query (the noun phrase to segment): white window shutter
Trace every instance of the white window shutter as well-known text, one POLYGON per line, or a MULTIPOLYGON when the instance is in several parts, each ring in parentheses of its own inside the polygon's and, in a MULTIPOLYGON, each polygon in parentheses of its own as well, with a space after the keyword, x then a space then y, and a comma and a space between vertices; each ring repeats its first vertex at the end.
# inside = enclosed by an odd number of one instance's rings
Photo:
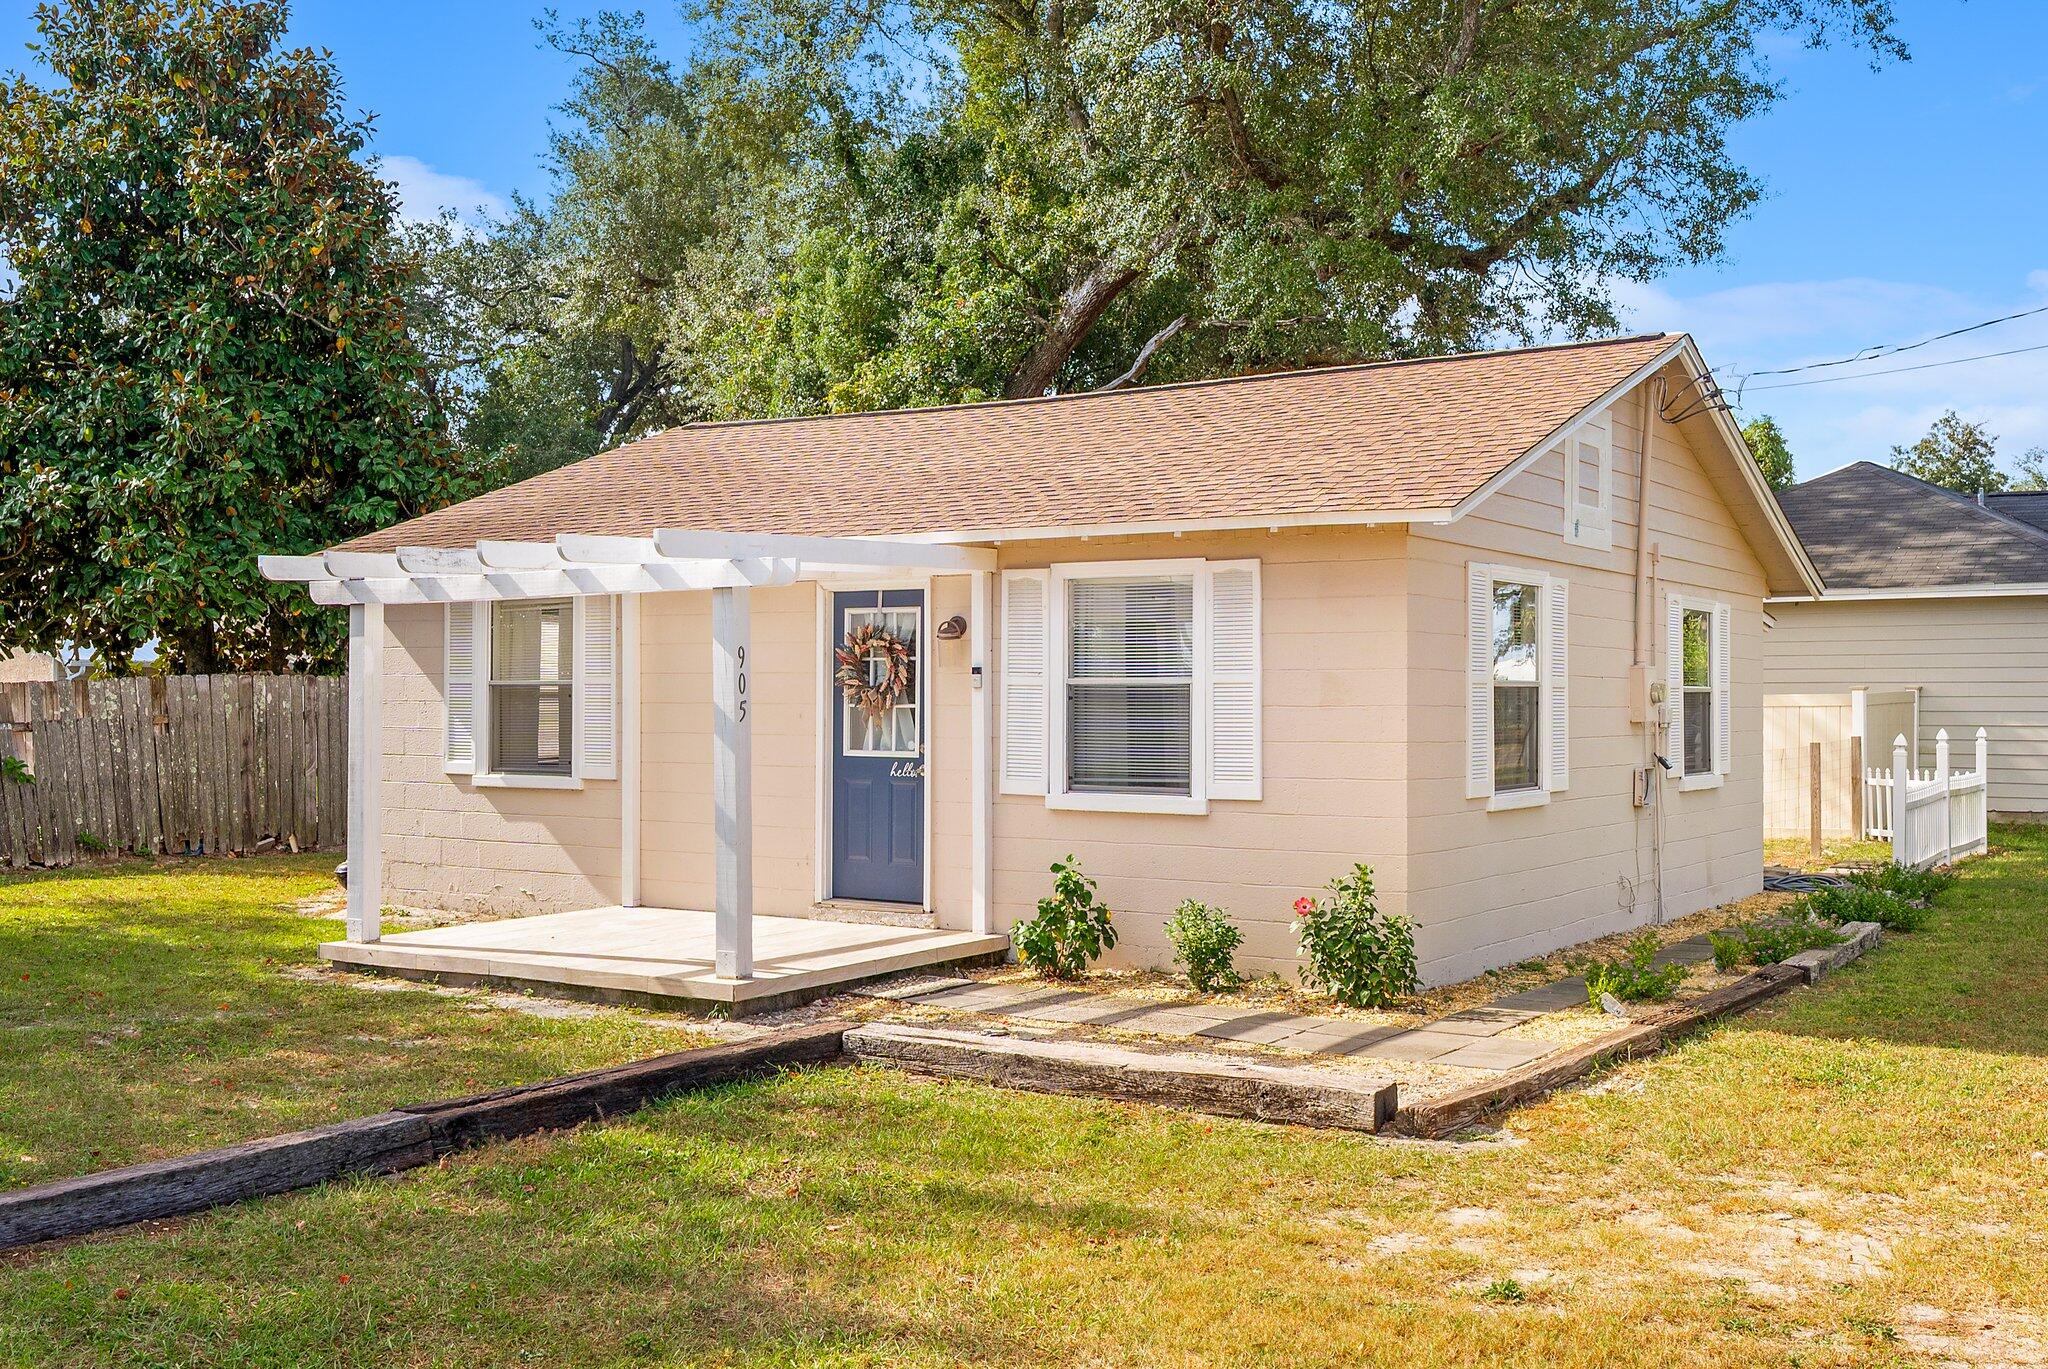
POLYGON ((1713 610, 1712 665, 1715 773, 1724 777, 1731 773, 1733 728, 1732 705, 1732 631, 1730 606, 1718 603, 1713 610))
POLYGON ((1225 800, 1257 800, 1261 797, 1260 730, 1260 565, 1257 560, 1217 562, 1210 564, 1209 699, 1209 798, 1225 800))
POLYGON ((578 774, 591 779, 616 779, 618 766, 617 645, 618 602, 616 596, 599 596, 579 598, 581 628, 576 672, 581 686, 576 703, 576 729, 581 750, 578 774))
POLYGON ((477 769, 477 699, 480 658, 478 636, 484 606, 465 602, 452 602, 445 605, 443 698, 444 702, 444 772, 452 774, 474 774, 477 769))
POLYGON ((1683 603, 1680 596, 1674 594, 1667 597, 1667 691, 1666 696, 1667 732, 1664 754, 1671 765, 1667 773, 1673 779, 1684 778, 1685 768, 1683 663, 1683 603))
POLYGON ((1050 656, 1048 600, 1049 576, 1045 570, 1004 571, 1002 582, 1001 667, 1001 732, 1000 791, 1007 794, 1042 795, 1047 794, 1050 685, 1050 656))
POLYGON ((1468 798, 1488 798, 1493 794, 1494 766, 1492 712, 1492 578, 1489 566, 1473 563, 1468 565, 1468 661, 1467 768, 1466 785, 1468 798))
POLYGON ((1564 579, 1552 578, 1545 582, 1543 628, 1546 749, 1543 787, 1552 792, 1565 791, 1569 784, 1569 635, 1568 584, 1564 579))

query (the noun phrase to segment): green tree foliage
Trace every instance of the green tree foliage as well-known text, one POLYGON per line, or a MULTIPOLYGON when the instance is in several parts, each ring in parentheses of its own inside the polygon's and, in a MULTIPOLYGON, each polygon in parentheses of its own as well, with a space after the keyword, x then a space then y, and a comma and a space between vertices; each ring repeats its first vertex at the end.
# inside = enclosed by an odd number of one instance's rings
POLYGON ((1220 9, 1183 0, 824 4, 817 0, 698 0, 696 53, 680 66, 662 59, 633 16, 544 25, 549 41, 584 64, 550 152, 555 194, 483 234, 450 234, 432 272, 454 328, 441 356, 463 445, 530 472, 680 421, 930 404, 1463 348, 1547 334, 1588 335, 1615 326, 1608 285, 1710 258, 1760 190, 1726 148, 1726 131, 1778 98, 1760 49, 1787 34, 1818 44, 1846 36, 1880 59, 1900 55, 1886 0, 1622 0, 1400 4, 1238 0, 1220 9))
POLYGON ((0 245, 18 278, 0 301, 0 621, 10 642, 47 649, 69 639, 119 663, 154 636, 173 667, 196 671, 330 663, 338 651, 336 616, 312 608, 301 589, 266 585, 255 567, 259 552, 306 552, 421 511, 463 491, 408 326, 409 262, 394 234, 394 195, 361 158, 368 126, 340 114, 336 73, 325 55, 281 48, 287 10, 272 0, 75 0, 35 11, 48 83, 11 73, 0 99, 0 245))
POLYGON ((1784 490, 1796 482, 1794 462, 1781 429, 1770 416, 1761 416, 1744 425, 1741 431, 1750 452, 1772 490, 1784 490))
POLYGON ((1891 453, 1893 467, 1914 477, 1964 493, 1995 492, 2006 489, 2009 477, 1996 465, 1996 439, 1982 424, 1963 421, 1955 411, 1949 410, 1934 422, 1927 434, 1911 446, 1894 446, 1891 453))

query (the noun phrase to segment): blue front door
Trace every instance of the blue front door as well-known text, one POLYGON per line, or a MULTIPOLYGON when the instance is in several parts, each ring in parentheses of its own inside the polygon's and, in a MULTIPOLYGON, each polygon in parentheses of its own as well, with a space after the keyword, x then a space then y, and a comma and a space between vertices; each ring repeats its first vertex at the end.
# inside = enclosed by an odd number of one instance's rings
MULTIPOLYGON (((924 591, 916 589, 833 593, 832 632, 826 645, 828 677, 835 668, 830 655, 855 628, 875 622, 911 647, 910 686, 894 706, 874 715, 853 706, 839 688, 832 688, 832 895, 837 898, 917 904, 923 901, 925 751, 922 707, 924 591)), ((874 678, 881 678, 885 667, 877 660, 874 678)))

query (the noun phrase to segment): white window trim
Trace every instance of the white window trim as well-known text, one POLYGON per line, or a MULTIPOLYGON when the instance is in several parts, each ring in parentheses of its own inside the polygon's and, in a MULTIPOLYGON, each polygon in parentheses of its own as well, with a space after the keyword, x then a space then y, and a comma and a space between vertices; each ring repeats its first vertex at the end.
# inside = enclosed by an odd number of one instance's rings
POLYGON ((1588 418, 1564 436, 1558 449, 1563 459, 1564 496, 1563 500, 1564 538, 1568 544, 1595 549, 1609 549, 1613 546, 1614 450, 1610 413, 1605 410, 1588 418), (1578 446, 1590 440, 1599 450, 1598 501, 1590 506, 1579 504, 1578 446))
POLYGON ((492 682, 494 678, 495 617, 500 606, 519 607, 532 601, 484 601, 478 638, 474 648, 477 683, 473 704, 476 734, 476 770, 471 779, 472 787, 549 790, 580 790, 584 788, 582 735, 585 653, 583 649, 585 598, 579 594, 568 601, 573 605, 571 629, 573 635, 571 771, 566 774, 536 774, 502 771, 496 768, 495 734, 491 727, 492 682))
POLYGON ((1209 724, 1209 635, 1212 629, 1209 562, 1201 557, 1142 561, 1110 561, 1055 564, 1049 568, 1047 602, 1050 659, 1048 663, 1049 727, 1049 760, 1045 806, 1055 810, 1201 816, 1209 813, 1208 778, 1209 724), (1068 708, 1067 699, 1071 646, 1069 633, 1068 584, 1076 579, 1191 576, 1194 584, 1194 665, 1191 684, 1192 731, 1190 793, 1186 795, 1075 793, 1067 789, 1068 708))
MULTIPOLYGON (((1549 599, 1555 585, 1568 583, 1565 578, 1544 571, 1499 564, 1481 564, 1472 568, 1487 574, 1490 597, 1492 585, 1503 582, 1534 585, 1538 592, 1538 694, 1537 707, 1542 743, 1538 748, 1538 772, 1535 787, 1503 791, 1494 789, 1484 796, 1487 813, 1548 806, 1553 796, 1550 740, 1548 736, 1553 689, 1551 663, 1554 646, 1550 629, 1549 599)), ((1489 781, 1494 771, 1489 760, 1489 781)), ((1481 796, 1468 796, 1474 801, 1481 796)))
MULTIPOLYGON (((1719 663, 1713 654, 1717 651, 1715 624, 1719 615, 1731 612, 1725 602, 1674 593, 1671 597, 1681 610, 1703 611, 1709 614, 1709 658, 1707 691, 1711 701, 1717 693, 1715 680, 1719 663)), ((1716 767, 1703 772, 1686 772, 1674 778, 1680 793, 1720 789, 1727 777, 1716 767)), ((1683 757, 1683 674, 1681 666, 1668 672, 1678 678, 1681 695, 1677 710, 1679 725, 1675 736, 1667 738, 1666 744, 1672 754, 1683 757)), ((1720 754, 1721 729, 1729 726, 1731 720, 1723 716, 1720 708, 1712 708, 1711 713, 1713 729, 1708 742, 1709 755, 1717 758, 1720 754)))

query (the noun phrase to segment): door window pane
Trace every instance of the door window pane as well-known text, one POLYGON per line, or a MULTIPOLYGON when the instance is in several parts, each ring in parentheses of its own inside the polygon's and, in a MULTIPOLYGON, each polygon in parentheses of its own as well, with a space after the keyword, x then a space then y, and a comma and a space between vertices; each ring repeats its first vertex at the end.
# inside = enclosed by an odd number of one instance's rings
MULTIPOLYGON (((846 754, 907 757, 919 754, 920 724, 918 701, 921 611, 916 606, 873 609, 852 609, 845 612, 844 631, 848 636, 859 627, 875 624, 901 639, 909 647, 907 685, 897 703, 877 716, 867 713, 840 691, 843 720, 843 737, 846 754)), ((868 679, 877 685, 888 677, 887 654, 874 650, 868 658, 868 679)))
POLYGON ((1185 795, 1192 793, 1194 594, 1192 577, 1122 577, 1070 581, 1067 701, 1067 783, 1069 791, 1185 795))
POLYGON ((567 601, 494 604, 492 624, 491 729, 493 770, 505 773, 566 774, 573 770, 573 605, 567 601))
POLYGON ((1499 582, 1493 587, 1492 700, 1494 748, 1494 786, 1497 792, 1536 788, 1540 784, 1539 747, 1540 743, 1538 589, 1530 584, 1499 582))

